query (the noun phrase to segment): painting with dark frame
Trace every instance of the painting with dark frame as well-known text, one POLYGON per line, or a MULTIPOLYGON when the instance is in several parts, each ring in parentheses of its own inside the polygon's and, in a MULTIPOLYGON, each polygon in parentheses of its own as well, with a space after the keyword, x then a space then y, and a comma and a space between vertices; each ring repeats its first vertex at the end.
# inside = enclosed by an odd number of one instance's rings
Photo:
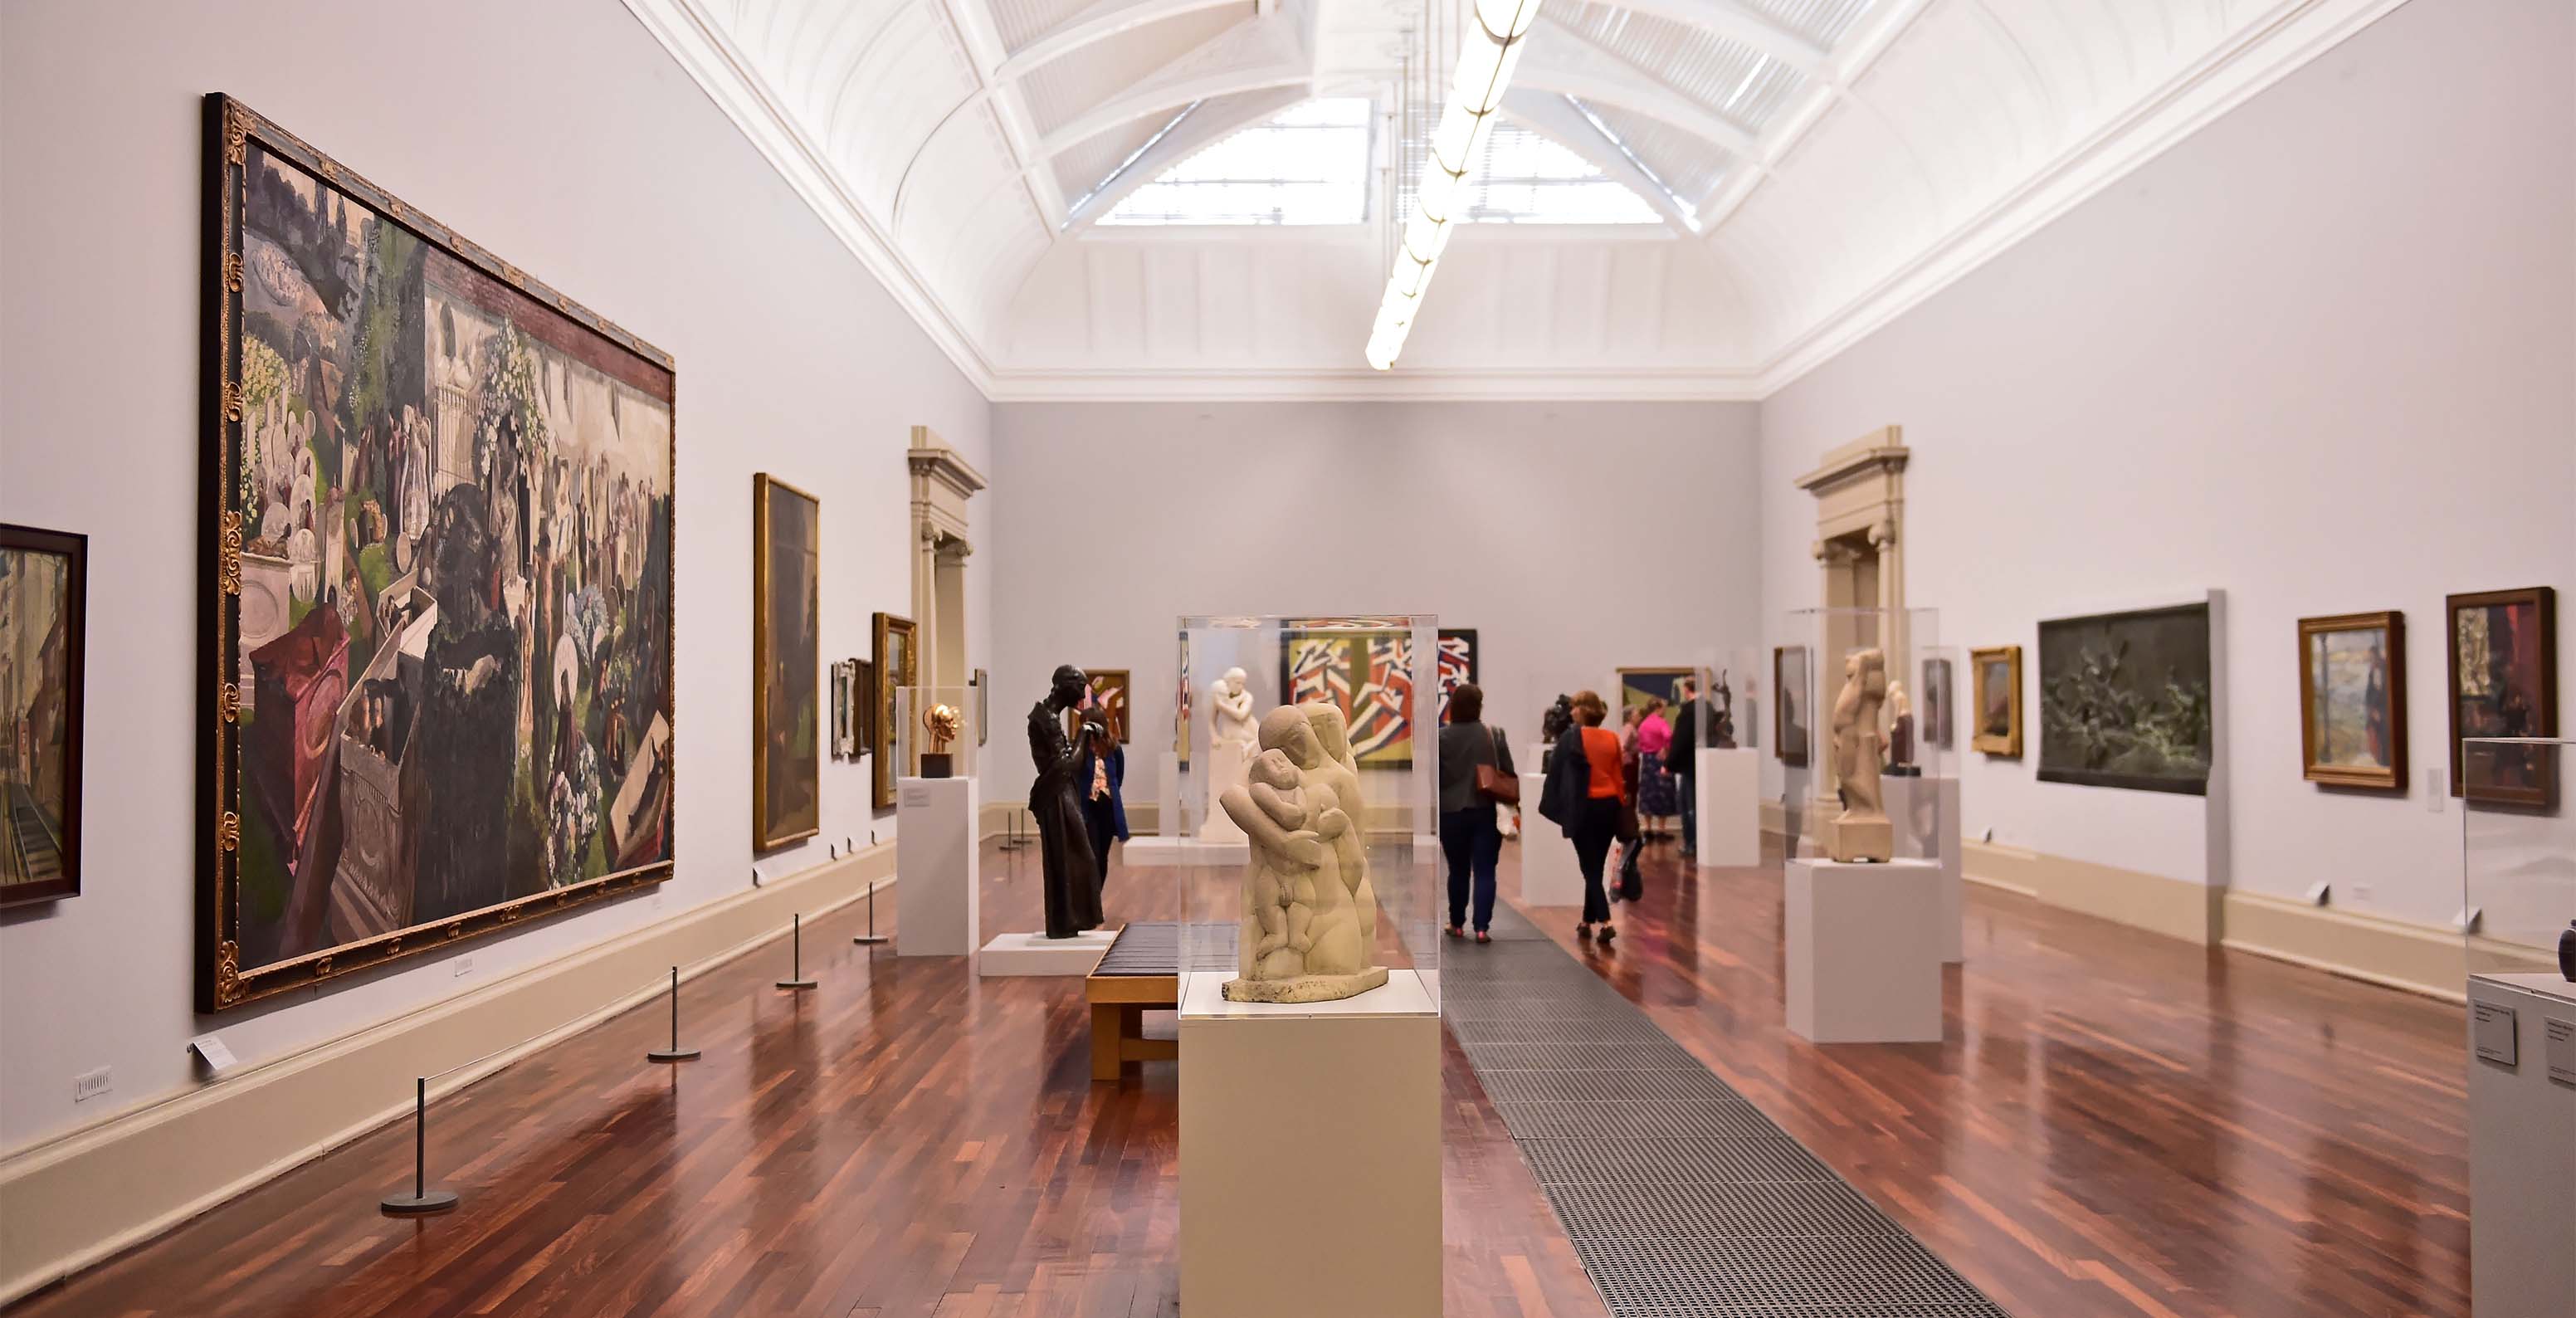
POLYGON ((1919 698, 1921 724, 1928 745, 1944 749, 1952 748, 1955 743, 1955 677, 1953 661, 1945 657, 1933 657, 1922 660, 1919 698))
POLYGON ((1972 749, 1991 756, 2018 758, 2023 752, 2022 651, 2018 645, 1974 649, 1970 652, 1971 678, 1972 749))
POLYGON ((2406 785, 2406 694, 2403 616, 2397 610, 2303 619, 2299 620, 2301 738, 2304 779, 2334 786, 2402 791, 2406 785))
POLYGON ((819 834, 821 721, 819 695, 819 502, 810 494, 766 473, 755 474, 754 595, 754 850, 770 850, 819 834))
POLYGON ((2548 738, 2557 736, 2557 666, 2553 588, 2540 587, 2447 596, 2446 607, 2452 794, 2473 802, 2552 808, 2556 799, 2554 761, 2548 747, 2466 746, 2468 738, 2548 738))
POLYGON ((855 725, 853 692, 851 682, 855 667, 855 660, 844 659, 832 662, 829 669, 830 717, 829 753, 835 761, 855 758, 857 744, 853 729, 855 725))
POLYGON ((975 689, 975 717, 977 744, 979 748, 987 744, 989 735, 988 704, 988 692, 989 684, 986 670, 977 668, 972 671, 970 685, 975 689))
POLYGON ((894 763, 894 739, 897 722, 896 691, 916 684, 915 624, 911 620, 880 611, 874 614, 872 630, 874 685, 871 701, 872 807, 880 811, 895 805, 895 783, 905 768, 894 763))
POLYGON ((1809 726, 1806 712, 1799 707, 1808 689, 1808 649, 1803 646, 1775 647, 1773 668, 1775 756, 1787 766, 1805 766, 1809 761, 1809 726))
POLYGON ((2213 757, 2213 679, 2209 606, 2204 602, 2047 621, 2039 623, 2040 730, 2038 778, 2042 781, 2205 796, 2213 757))
POLYGON ((661 881, 672 873, 674 372, 671 358, 439 224, 236 101, 206 98, 204 416, 206 772, 200 859, 197 1007, 219 1011, 661 881))
POLYGON ((81 875, 80 820, 86 624, 86 539, 85 535, 0 523, 0 908, 78 895, 81 875))
MULTIPOLYGON (((1089 710, 1098 712, 1114 740, 1122 745, 1130 743, 1132 717, 1132 675, 1129 669, 1084 668, 1090 687, 1089 710)), ((1078 739, 1080 719, 1075 717, 1070 723, 1068 736, 1078 739)))
POLYGON ((849 757, 854 760, 869 753, 875 742, 876 664, 871 660, 854 658, 849 661, 850 669, 851 728, 852 746, 849 757))

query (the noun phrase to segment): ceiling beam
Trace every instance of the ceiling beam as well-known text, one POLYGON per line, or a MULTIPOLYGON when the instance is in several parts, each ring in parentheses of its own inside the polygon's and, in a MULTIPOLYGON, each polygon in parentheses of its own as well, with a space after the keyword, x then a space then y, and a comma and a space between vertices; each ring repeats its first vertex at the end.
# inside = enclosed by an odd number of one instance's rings
POLYGON ((1829 70, 1830 51, 1737 0, 1591 0, 1593 2, 1680 24, 1751 48, 1812 77, 1829 70))
POLYGON ((1163 20, 1202 10, 1246 5, 1246 0, 1098 0, 1008 55, 995 70, 994 77, 1005 82, 1022 78, 1038 67, 1091 44, 1163 20))
POLYGON ((1309 38, 1312 8, 1300 5, 1261 15, 1225 30, 1135 84, 1047 134, 1036 150, 1049 158, 1097 134, 1139 118, 1174 113, 1191 103, 1240 92, 1311 86, 1316 66, 1309 38))
POLYGON ((1770 178, 1774 164, 1785 159, 1839 99, 1859 102, 1858 81, 1927 7, 1932 0, 1895 0, 1882 6, 1843 39, 1827 75, 1813 81, 1783 113, 1774 118, 1763 138, 1761 152, 1753 162, 1758 167, 1739 171, 1709 201, 1703 210, 1704 233, 1711 236, 1770 178))
POLYGON ((1675 232, 1690 238, 1699 234, 1695 218, 1683 210, 1679 199, 1564 95, 1517 87, 1505 93, 1505 114, 1581 156, 1613 180, 1635 192, 1659 213, 1675 232))
POLYGON ((1595 103, 1615 106, 1659 119, 1747 161, 1760 162, 1763 158, 1759 140, 1750 132, 1701 105, 1651 73, 1544 15, 1537 21, 1545 39, 1533 41, 1514 74, 1514 85, 1571 95, 1595 103))

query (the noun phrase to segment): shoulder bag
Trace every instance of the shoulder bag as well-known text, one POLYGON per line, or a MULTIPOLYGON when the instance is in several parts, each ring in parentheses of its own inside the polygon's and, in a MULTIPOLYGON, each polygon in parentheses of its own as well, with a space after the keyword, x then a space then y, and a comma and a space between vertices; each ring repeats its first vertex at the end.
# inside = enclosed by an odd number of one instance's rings
POLYGON ((1494 757, 1492 762, 1477 764, 1475 771, 1475 787, 1481 793, 1501 804, 1519 806, 1521 798, 1520 785, 1516 779, 1501 770, 1497 734, 1488 726, 1489 747, 1493 749, 1494 757))

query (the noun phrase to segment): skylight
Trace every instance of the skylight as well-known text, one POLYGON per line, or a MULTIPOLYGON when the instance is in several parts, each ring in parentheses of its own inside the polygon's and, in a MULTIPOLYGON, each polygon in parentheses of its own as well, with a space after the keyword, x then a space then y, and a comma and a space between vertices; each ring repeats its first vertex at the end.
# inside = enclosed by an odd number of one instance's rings
POLYGON ((1365 217, 1369 189, 1372 103, 1368 98, 1331 98, 1307 102, 1257 126, 1240 130, 1197 152, 1127 196, 1097 222, 1106 225, 1314 225, 1359 224, 1365 217))
POLYGON ((1611 178, 1570 149, 1542 135, 1506 120, 1494 126, 1481 159, 1475 161, 1466 179, 1471 200, 1464 217, 1470 223, 1557 224, 1656 224, 1663 219, 1639 194, 1611 178))

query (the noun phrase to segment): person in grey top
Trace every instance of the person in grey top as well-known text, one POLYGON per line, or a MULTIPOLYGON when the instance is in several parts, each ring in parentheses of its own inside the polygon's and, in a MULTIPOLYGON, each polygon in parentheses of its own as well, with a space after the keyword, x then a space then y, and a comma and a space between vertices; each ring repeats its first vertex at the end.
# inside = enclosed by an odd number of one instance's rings
POLYGON ((1494 799, 1477 788, 1477 767, 1492 764, 1508 777, 1516 774, 1508 745, 1501 732, 1481 723, 1483 692, 1471 682, 1455 688, 1449 695, 1448 720, 1439 733, 1440 805, 1440 837, 1448 874, 1448 936, 1465 936, 1472 884, 1473 929, 1476 942, 1491 942, 1489 930, 1495 898, 1495 871, 1501 840, 1494 799))

